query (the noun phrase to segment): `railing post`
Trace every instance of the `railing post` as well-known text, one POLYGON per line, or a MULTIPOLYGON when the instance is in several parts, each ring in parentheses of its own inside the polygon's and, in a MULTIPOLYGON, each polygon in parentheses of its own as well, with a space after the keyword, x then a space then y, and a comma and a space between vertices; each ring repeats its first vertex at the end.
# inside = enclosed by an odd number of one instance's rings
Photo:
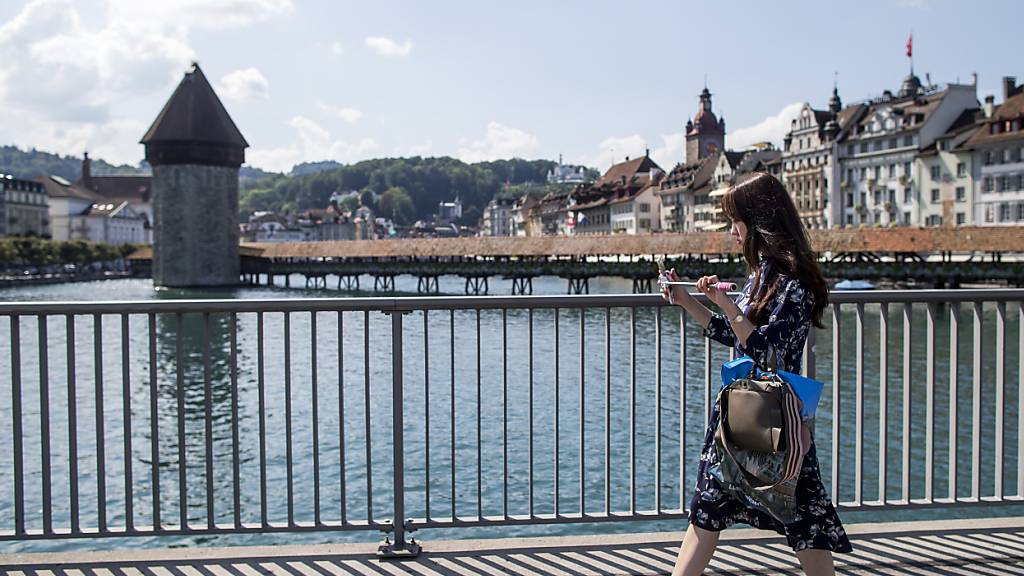
POLYGON ((394 532, 394 543, 386 535, 383 542, 378 546, 377 556, 383 558, 407 558, 417 556, 421 550, 415 539, 405 542, 405 533, 412 530, 411 524, 405 519, 404 486, 404 434, 403 411, 404 406, 403 395, 403 315, 409 312, 395 309, 383 312, 390 315, 392 320, 392 394, 393 416, 393 488, 394 517, 391 523, 391 528, 394 532))

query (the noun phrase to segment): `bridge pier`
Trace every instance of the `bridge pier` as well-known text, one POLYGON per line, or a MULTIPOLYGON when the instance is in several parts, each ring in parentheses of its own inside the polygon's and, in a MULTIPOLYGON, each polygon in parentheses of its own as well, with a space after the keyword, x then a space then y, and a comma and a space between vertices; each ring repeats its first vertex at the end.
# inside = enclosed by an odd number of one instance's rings
POLYGON ((389 274, 387 275, 374 275, 374 290, 380 292, 395 292, 395 274, 389 274))
POLYGON ((467 276, 465 284, 465 293, 468 295, 486 295, 489 289, 487 276, 467 276))
POLYGON ((348 291, 359 291, 359 275, 338 275, 338 289, 348 291))
POLYGON ((652 292, 652 279, 648 277, 649 278, 633 278, 632 285, 632 292, 635 294, 646 294, 652 292))
POLYGON ((589 278, 584 277, 580 278, 568 278, 568 294, 589 294, 589 278))
POLYGON ((308 290, 310 288, 317 289, 326 289, 327 285, 326 274, 319 274, 311 275, 307 274, 305 277, 305 286, 308 290))
POLYGON ((417 289, 418 293, 431 293, 435 294, 439 293, 438 280, 439 277, 435 275, 429 276, 419 276, 417 289))
POLYGON ((515 295, 532 295, 532 277, 514 277, 513 279, 512 294, 515 295))

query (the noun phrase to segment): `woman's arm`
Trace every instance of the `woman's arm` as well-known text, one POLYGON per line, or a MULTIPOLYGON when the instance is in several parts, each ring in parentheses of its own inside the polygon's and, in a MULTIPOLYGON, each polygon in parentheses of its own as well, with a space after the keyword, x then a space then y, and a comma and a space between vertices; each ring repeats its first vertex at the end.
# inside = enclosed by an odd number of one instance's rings
MULTIPOLYGON (((730 321, 720 314, 715 314, 707 307, 700 302, 682 286, 669 286, 662 289, 663 298, 684 308, 704 330, 704 336, 730 347, 735 346, 736 336, 730 326, 730 321)), ((673 269, 669 274, 669 278, 673 280, 678 278, 673 269)), ((718 283, 717 276, 705 277, 713 283, 718 283)), ((725 300, 738 310, 733 302, 722 292, 725 300)), ((699 290, 704 277, 697 282, 699 290)))

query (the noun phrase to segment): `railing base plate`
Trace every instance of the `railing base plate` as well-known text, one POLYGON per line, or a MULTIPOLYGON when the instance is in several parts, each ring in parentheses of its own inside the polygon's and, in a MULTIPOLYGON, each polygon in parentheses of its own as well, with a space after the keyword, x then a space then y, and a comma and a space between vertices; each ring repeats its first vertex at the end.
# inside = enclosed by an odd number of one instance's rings
POLYGON ((376 556, 381 559, 411 559, 417 557, 421 551, 420 545, 413 540, 411 542, 405 543, 403 547, 397 548, 389 539, 385 539, 378 547, 376 556))

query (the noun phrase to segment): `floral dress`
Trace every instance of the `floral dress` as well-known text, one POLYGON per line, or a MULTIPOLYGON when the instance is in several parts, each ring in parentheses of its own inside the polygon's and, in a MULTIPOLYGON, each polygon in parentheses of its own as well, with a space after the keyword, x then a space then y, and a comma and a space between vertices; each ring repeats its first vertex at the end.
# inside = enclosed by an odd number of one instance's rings
MULTIPOLYGON (((719 462, 713 439, 720 415, 720 406, 716 400, 711 413, 697 474, 696 491, 690 503, 689 522, 708 531, 720 531, 735 523, 744 523, 762 529, 771 529, 785 536, 793 550, 822 549, 837 552, 852 552, 852 547, 834 507, 822 483, 814 442, 805 456, 796 488, 796 520, 785 525, 765 511, 747 506, 726 492, 708 470, 719 462)), ((709 338, 728 346, 735 346, 738 354, 751 356, 760 367, 769 366, 768 355, 774 351, 778 369, 799 374, 803 349, 810 327, 810 316, 813 306, 813 294, 797 279, 782 274, 767 323, 755 329, 748 338, 745 347, 740 344, 724 314, 714 314, 703 334, 709 338)), ((738 307, 746 313, 750 305, 753 280, 751 275, 737 300, 738 307)), ((761 263, 762 278, 766 276, 771 264, 766 260, 761 263)))

